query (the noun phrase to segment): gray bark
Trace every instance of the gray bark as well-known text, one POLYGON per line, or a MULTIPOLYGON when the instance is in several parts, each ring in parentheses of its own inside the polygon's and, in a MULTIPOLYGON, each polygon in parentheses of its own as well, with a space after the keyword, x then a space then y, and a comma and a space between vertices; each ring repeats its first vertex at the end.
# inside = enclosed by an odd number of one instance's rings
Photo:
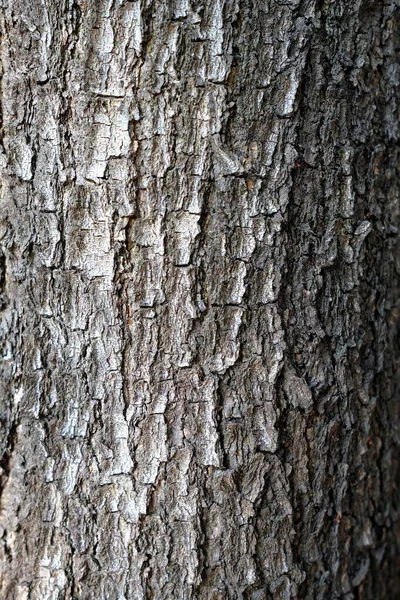
POLYGON ((396 489, 398 454, 398 282, 399 162, 398 89, 399 3, 395 0, 134 0, 2 0, 0 287, 1 291, 1 598, 8 600, 180 600, 328 598, 389 599, 399 595, 399 495, 396 489))

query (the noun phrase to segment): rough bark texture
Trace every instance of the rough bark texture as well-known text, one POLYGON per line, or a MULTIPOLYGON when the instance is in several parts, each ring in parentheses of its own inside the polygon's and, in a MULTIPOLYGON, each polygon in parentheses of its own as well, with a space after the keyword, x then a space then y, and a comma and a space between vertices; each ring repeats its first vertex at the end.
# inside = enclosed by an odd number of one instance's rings
POLYGON ((2 180, 0 276, 2 313, 1 464, 1 598, 8 600, 180 600, 329 598, 398 599, 399 496, 395 486, 398 451, 398 275, 399 170, 397 96, 398 1, 394 0, 2 0, 1 166, 2 180))

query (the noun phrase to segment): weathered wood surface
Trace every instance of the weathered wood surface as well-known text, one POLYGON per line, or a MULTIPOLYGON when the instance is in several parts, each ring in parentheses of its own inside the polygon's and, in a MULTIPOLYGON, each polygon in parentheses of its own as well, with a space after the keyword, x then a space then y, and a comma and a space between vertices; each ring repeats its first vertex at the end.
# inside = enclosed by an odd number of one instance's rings
POLYGON ((399 597, 397 462, 398 452, 398 290, 399 158, 398 91, 399 3, 392 0, 209 0, 3 0, 1 14, 1 300, 2 387, 1 392, 1 598, 8 600, 180 600, 330 598, 387 599, 399 597))

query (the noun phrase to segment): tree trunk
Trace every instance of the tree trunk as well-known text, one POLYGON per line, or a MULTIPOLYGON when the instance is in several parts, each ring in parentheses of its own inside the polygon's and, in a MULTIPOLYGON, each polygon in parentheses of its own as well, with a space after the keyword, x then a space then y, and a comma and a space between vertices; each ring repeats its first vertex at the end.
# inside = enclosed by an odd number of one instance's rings
POLYGON ((56 0, 2 0, 2 186, 0 274, 2 319, 1 494, 2 600, 64 600, 383 599, 399 598, 399 495, 395 487, 398 452, 398 275, 399 170, 396 54, 399 8, 397 0, 56 0))

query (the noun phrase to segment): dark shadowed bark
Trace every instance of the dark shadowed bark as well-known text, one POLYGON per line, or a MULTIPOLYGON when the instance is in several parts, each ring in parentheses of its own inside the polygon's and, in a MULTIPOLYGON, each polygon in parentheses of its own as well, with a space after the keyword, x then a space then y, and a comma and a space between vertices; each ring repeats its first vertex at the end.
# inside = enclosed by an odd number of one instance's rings
POLYGON ((399 297, 399 156, 398 93, 399 3, 395 0, 2 0, 0 305, 1 309, 1 600, 182 600, 395 599, 399 597, 399 495, 397 491, 399 360, 398 353, 399 297))

